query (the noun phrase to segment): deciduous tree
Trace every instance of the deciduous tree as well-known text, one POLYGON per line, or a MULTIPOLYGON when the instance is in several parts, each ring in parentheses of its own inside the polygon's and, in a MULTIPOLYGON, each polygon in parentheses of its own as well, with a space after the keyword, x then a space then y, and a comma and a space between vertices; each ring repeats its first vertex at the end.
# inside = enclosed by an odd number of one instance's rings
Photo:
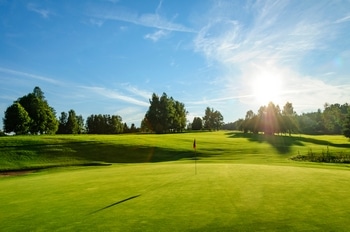
POLYGON ((4 131, 8 133, 14 132, 14 133, 18 135, 21 134, 26 134, 29 132, 29 128, 31 120, 26 110, 17 102, 14 102, 10 107, 9 106, 5 112, 5 118, 3 119, 4 127, 4 131))

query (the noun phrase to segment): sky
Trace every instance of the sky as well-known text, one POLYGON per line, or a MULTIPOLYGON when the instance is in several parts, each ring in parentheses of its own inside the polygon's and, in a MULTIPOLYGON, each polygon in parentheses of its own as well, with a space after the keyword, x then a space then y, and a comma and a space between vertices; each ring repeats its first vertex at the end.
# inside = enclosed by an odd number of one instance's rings
MULTIPOLYGON (((120 115, 125 123, 139 126, 148 108, 152 92, 160 95, 164 93, 183 103, 188 112, 187 119, 191 122, 194 117, 203 117, 206 106, 220 111, 227 123, 244 117, 248 110, 258 111, 259 107, 271 101, 283 108, 286 102, 291 102, 297 114, 322 110, 325 103, 350 103, 350 0, 318 0, 298 1, 276 0, 252 1, 197 0, 185 1, 159 0, 88 0, 84 1, 54 0, 27 1, 21 0, 0 0, 0 118, 4 117, 5 110, 17 99, 33 91, 35 86, 40 86, 50 106, 56 110, 57 116, 72 109, 85 119, 92 114, 120 115)), ((0 128, 4 127, 1 119, 0 128)))

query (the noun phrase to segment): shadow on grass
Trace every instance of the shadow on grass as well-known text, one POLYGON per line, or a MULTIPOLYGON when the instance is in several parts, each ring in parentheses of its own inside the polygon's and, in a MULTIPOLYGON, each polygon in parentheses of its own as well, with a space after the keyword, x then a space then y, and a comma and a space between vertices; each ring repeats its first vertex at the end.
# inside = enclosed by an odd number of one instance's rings
POLYGON ((124 199, 114 203, 102 208, 91 213, 89 214, 93 214, 104 210, 114 206, 118 205, 122 203, 133 199, 141 196, 141 194, 140 194, 138 195, 137 195, 124 199))
POLYGON ((280 154, 286 154, 290 152, 293 145, 304 146, 303 144, 298 138, 290 136, 269 135, 260 134, 244 133, 239 133, 234 132, 230 133, 225 134, 231 138, 245 138, 252 142, 262 143, 266 142, 273 146, 277 151, 280 154))
POLYGON ((10 167, 0 167, 0 170, 6 170, 31 169, 34 167, 39 169, 43 168, 61 166, 77 166, 75 165, 96 166, 106 165, 109 163, 137 163, 158 162, 175 161, 183 159, 192 159, 194 155, 191 150, 181 150, 150 146, 131 146, 109 143, 105 143, 97 141, 82 141, 66 140, 62 142, 34 144, 25 144, 17 146, 1 146, 1 150, 5 155, 0 158, 0 166, 2 161, 16 166, 10 167))
POLYGON ((332 147, 345 148, 350 148, 350 144, 348 143, 338 144, 325 140, 318 139, 314 138, 310 138, 298 136, 275 135, 254 134, 250 133, 244 133, 230 132, 225 134, 231 138, 245 138, 252 142, 262 143, 267 142, 275 148, 279 154, 286 154, 290 152, 293 145, 304 146, 306 145, 303 143, 310 143, 319 145, 323 145, 332 147))

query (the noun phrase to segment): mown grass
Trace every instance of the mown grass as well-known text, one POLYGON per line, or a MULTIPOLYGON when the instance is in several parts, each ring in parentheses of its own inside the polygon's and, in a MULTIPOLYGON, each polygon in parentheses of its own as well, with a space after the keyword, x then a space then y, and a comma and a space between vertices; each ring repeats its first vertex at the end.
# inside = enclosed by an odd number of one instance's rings
POLYGON ((197 157, 204 162, 230 162, 253 163, 290 163, 289 157, 299 154, 307 154, 310 149, 317 152, 329 147, 333 152, 340 153, 349 150, 350 144, 344 136, 307 136, 303 135, 285 136, 270 136, 247 134, 236 132, 208 132, 204 133, 190 133, 161 135, 147 134, 119 135, 79 135, 49 136, 28 136, 0 137, 0 170, 12 170, 74 165, 100 162, 111 163, 136 163, 192 160, 194 153, 192 147, 194 138, 197 142, 197 157))
POLYGON ((248 164, 198 163, 196 176, 193 164, 181 162, 117 165, 103 167, 53 170, 14 178, 1 179, 1 197, 0 214, 1 230, 6 231, 318 231, 348 231, 350 227, 348 220, 350 213, 349 183, 350 171, 342 170, 248 164))
POLYGON ((269 136, 245 134, 232 132, 165 134, 163 135, 128 135, 106 136, 90 135, 68 136, 41 136, 33 137, 25 136, 0 138, 0 165, 3 170, 50 166, 97 163, 113 163, 109 166, 87 167, 68 167, 42 170, 28 175, 0 178, 0 223, 2 231, 349 231, 350 201, 348 194, 350 190, 350 173, 348 164, 324 164, 291 161, 290 157, 309 150, 320 151, 327 146, 336 152, 349 151, 349 141, 341 136, 269 136), (193 161, 194 153, 192 146, 194 137, 197 142, 197 161, 193 161), (11 156, 16 156, 17 163, 12 163, 11 156))

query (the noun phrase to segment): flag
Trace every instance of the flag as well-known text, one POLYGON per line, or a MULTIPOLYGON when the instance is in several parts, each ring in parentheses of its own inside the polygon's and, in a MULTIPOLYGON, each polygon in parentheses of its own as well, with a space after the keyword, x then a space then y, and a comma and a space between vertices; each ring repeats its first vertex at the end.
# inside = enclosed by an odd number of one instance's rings
POLYGON ((194 138, 193 147, 195 150, 196 148, 196 140, 194 138))

